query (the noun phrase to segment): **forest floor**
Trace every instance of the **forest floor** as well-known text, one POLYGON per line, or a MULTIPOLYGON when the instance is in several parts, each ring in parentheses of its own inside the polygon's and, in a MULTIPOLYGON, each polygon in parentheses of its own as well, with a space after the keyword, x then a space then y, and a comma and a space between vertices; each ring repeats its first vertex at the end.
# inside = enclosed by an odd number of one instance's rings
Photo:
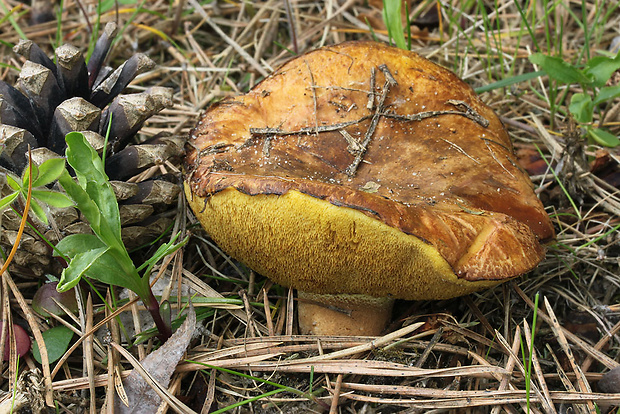
MULTIPOLYGON (((552 220, 558 237, 547 248, 547 256, 533 272, 501 285, 459 299, 396 303, 391 327, 383 338, 297 336, 293 292, 276 285, 227 257, 203 232, 180 194, 179 211, 174 214, 175 228, 190 232, 190 242, 155 270, 171 277, 164 295, 175 298, 174 286, 187 285, 202 298, 226 298, 196 304, 200 334, 192 340, 185 359, 204 364, 181 362, 173 376, 168 391, 189 407, 179 412, 293 413, 542 412, 616 412, 620 406, 620 376, 598 385, 604 374, 620 364, 620 232, 620 147, 604 146, 585 127, 601 127, 617 137, 620 133, 620 99, 611 97, 592 108, 592 122, 577 122, 569 109, 572 95, 584 93, 595 97, 600 89, 550 78, 527 58, 537 52, 559 57, 579 71, 594 56, 615 56, 620 46, 620 7, 615 1, 408 1, 409 17, 403 19, 413 51, 456 72, 500 117, 511 135, 520 165, 529 173, 536 191, 552 220)), ((138 52, 146 53, 158 66, 138 76, 127 90, 140 91, 153 86, 173 87, 173 106, 150 118, 137 137, 142 141, 162 131, 186 136, 210 103, 243 93, 296 54, 348 40, 366 39, 390 42, 378 0, 275 1, 102 1, 66 0, 60 5, 36 0, 37 10, 16 0, 0 1, 0 79, 14 84, 24 60, 11 50, 21 37, 32 40, 52 57, 54 45, 69 43, 87 51, 94 30, 113 20, 122 28, 107 60, 114 67, 138 52), (35 23, 32 18, 43 19, 48 6, 51 20, 35 23)), ((27 356, 19 367, 4 365, 2 390, 8 391, 19 372, 40 369, 42 382, 52 382, 57 413, 73 413, 99 409, 114 391, 106 344, 95 338, 95 352, 78 345, 47 378, 39 363, 27 356), (83 355, 92 355, 95 364, 87 364, 83 355)), ((43 278, 19 272, 12 275, 28 306, 43 278)), ((150 353, 156 340, 128 348, 139 359, 150 353)), ((13 297, 1 312, 11 311, 14 319, 27 319, 13 297)), ((84 331, 78 319, 64 319, 75 327, 74 344, 84 331)), ((94 303, 94 324, 105 317, 104 305, 94 303)), ((58 320, 37 319, 42 330, 59 324, 58 320)), ((614 73, 606 86, 620 86, 620 72, 614 73)), ((127 306, 123 313, 137 315, 138 306, 127 306)), ((180 173, 179 161, 168 170, 180 173)), ((132 256, 138 262, 144 253, 139 251, 132 256)), ((97 285, 105 298, 106 286, 97 285)), ((132 368, 122 359, 123 370, 132 368)))

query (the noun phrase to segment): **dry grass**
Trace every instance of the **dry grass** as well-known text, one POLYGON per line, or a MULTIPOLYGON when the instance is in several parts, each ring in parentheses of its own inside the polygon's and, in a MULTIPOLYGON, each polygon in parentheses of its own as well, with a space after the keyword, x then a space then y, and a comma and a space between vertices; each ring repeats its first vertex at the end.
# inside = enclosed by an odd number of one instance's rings
MULTIPOLYGON (((289 388, 230 410, 236 412, 420 413, 433 412, 610 412, 620 407, 620 394, 600 394, 597 384, 603 373, 617 366, 619 344, 620 244, 619 151, 588 145, 565 114, 567 98, 579 88, 551 84, 545 76, 482 93, 482 98, 492 106, 507 124, 518 152, 557 228, 557 243, 549 247, 547 259, 534 272, 508 284, 461 299, 437 302, 398 303, 390 333, 380 338, 295 336, 292 294, 230 260, 208 240, 182 203, 176 225, 195 234, 189 245, 159 268, 171 276, 167 296, 178 283, 186 284, 201 297, 241 299, 224 303, 197 303, 202 334, 193 342, 186 361, 179 366, 168 391, 197 412, 207 413, 276 390, 273 382, 289 388), (536 292, 541 296, 536 313, 533 305, 536 292), (528 355, 533 344, 533 362, 528 364, 528 355), (538 319, 532 336, 533 315, 538 319)), ((125 27, 111 58, 120 61, 139 51, 147 53, 160 67, 139 77, 130 87, 136 91, 158 84, 175 88, 174 107, 153 118, 143 130, 143 138, 164 129, 186 135, 208 103, 245 91, 295 53, 351 39, 386 39, 378 1, 212 1, 196 11, 196 0, 146 1, 139 10, 135 4, 113 6, 101 15, 101 22, 115 20, 125 27)), ((441 19, 435 13, 438 1, 411 2, 413 50, 454 70, 475 88, 536 70, 526 58, 537 46, 575 63, 586 49, 593 54, 606 50, 620 34, 620 11, 612 1, 589 0, 561 2, 545 11, 545 2, 522 2, 533 32, 524 31, 516 1, 500 0, 493 2, 441 1, 441 19)), ((125 377, 130 366, 109 350, 107 343, 91 333, 106 324, 118 342, 114 316, 125 312, 139 318, 135 301, 111 312, 99 304, 84 307, 76 319, 65 319, 81 338, 59 362, 43 368, 29 357, 18 366, 4 364, 2 389, 6 391, 19 373, 37 369, 44 374, 22 378, 21 386, 38 382, 39 398, 57 403, 57 412, 96 412, 113 392, 114 377, 125 377)), ((48 52, 55 41, 58 23, 29 24, 29 7, 15 0, 2 0, 0 6, 13 13, 0 20, 1 78, 12 82, 22 61, 9 48, 20 38, 15 26, 48 52)), ((40 280, 4 274, 2 318, 29 319, 42 330, 61 321, 34 319, 28 302, 40 280)), ((60 38, 86 49, 97 14, 93 0, 64 0, 60 38)), ((616 100, 598 121, 620 134, 620 100, 616 100)), ((130 348, 140 359, 150 351, 151 343, 130 348)))

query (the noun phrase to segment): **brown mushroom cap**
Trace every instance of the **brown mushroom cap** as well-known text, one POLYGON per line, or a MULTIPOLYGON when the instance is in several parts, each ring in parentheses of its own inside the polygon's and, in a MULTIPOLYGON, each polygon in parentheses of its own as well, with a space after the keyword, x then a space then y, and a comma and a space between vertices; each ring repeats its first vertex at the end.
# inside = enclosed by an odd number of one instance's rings
POLYGON ((497 116, 456 75, 415 54, 374 42, 350 42, 319 49, 289 61, 245 95, 211 106, 191 134, 186 164, 186 188, 190 204, 208 233, 227 253, 280 284, 319 294, 357 294, 412 299, 439 299, 463 295, 525 273, 537 265, 545 253, 540 243, 555 237, 551 222, 533 191, 528 175, 517 166, 509 137, 497 116))

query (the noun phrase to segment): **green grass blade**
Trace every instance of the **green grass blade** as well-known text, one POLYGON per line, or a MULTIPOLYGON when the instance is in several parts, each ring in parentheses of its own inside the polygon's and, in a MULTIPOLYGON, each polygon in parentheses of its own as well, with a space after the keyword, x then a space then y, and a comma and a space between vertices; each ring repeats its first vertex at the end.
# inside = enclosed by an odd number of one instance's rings
POLYGON ((521 6, 519 1, 514 2, 514 4, 517 8, 520 15, 520 19, 521 21, 525 26, 533 43, 535 51, 540 51, 540 48, 537 41, 537 37, 535 35, 534 31, 523 10, 523 7, 521 6))
POLYGON ((232 410, 236 408, 250 403, 258 400, 264 398, 280 393, 286 391, 281 389, 277 389, 262 394, 257 396, 252 397, 242 401, 235 403, 223 408, 213 412, 210 414, 220 414, 232 410))
POLYGON ((530 72, 519 75, 506 78, 501 80, 475 89, 475 92, 479 94, 485 92, 491 91, 491 90, 503 88, 522 82, 536 78, 545 74, 541 69, 540 71, 530 72))
POLYGON ((397 47, 401 49, 407 50, 407 42, 405 38, 402 23, 401 16, 402 0, 383 0, 383 18, 387 28, 390 39, 393 39, 397 47))
POLYGON ((540 155, 547 165, 549 169, 553 175, 556 181, 569 201, 575 212, 579 220, 581 220, 582 216, 575 202, 570 195, 568 191, 559 178, 555 170, 550 164, 538 145, 535 146, 540 155))
POLYGON ((10 11, 5 6, 4 2, 0 2, 0 6, 2 10, 5 15, 3 19, 4 20, 5 18, 9 20, 15 31, 21 39, 26 40, 28 40, 27 36, 26 36, 17 23, 13 15, 15 13, 18 6, 10 11))
POLYGON ((531 345, 529 351, 529 355, 526 373, 526 396, 528 411, 529 413, 531 385, 532 364, 534 348, 534 344, 535 334, 537 319, 537 314, 539 298, 539 292, 537 292, 535 296, 534 305, 534 310, 532 322, 531 333, 531 345))
POLYGON ((607 237, 612 234, 620 230, 620 224, 619 224, 614 227, 602 235, 578 247, 577 249, 581 249, 589 246, 596 243, 600 240, 607 237))

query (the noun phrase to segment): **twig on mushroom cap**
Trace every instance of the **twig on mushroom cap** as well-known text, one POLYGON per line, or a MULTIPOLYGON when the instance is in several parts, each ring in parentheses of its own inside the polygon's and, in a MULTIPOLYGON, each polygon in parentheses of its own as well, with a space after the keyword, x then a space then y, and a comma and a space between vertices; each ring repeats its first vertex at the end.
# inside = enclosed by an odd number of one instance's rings
POLYGON ((380 115, 390 118, 411 121, 418 121, 442 115, 460 115, 472 120, 484 127, 488 127, 489 121, 476 112, 476 111, 464 102, 456 100, 449 100, 445 103, 464 109, 463 111, 444 110, 420 112, 414 114, 402 115, 390 113, 383 113, 380 115))
POLYGON ((276 135, 281 136, 306 134, 314 132, 322 133, 321 132, 337 131, 349 126, 357 124, 370 118, 370 116, 365 116, 356 120, 328 125, 324 125, 317 127, 306 127, 291 131, 286 131, 276 127, 256 128, 250 126, 249 131, 252 135, 276 135))
MULTIPOLYGON (((390 73, 389 77, 386 74, 386 79, 380 99, 379 104, 374 115, 372 116, 370 124, 366 131, 364 140, 360 143, 361 147, 360 151, 356 154, 353 162, 346 168, 345 173, 350 177, 355 175, 360 163, 361 163, 374 134, 376 128, 379 120, 384 109, 385 101, 389 92, 389 87, 395 85, 395 82, 390 73)), ((389 70, 386 68, 381 70, 385 73, 389 73, 389 70)))

